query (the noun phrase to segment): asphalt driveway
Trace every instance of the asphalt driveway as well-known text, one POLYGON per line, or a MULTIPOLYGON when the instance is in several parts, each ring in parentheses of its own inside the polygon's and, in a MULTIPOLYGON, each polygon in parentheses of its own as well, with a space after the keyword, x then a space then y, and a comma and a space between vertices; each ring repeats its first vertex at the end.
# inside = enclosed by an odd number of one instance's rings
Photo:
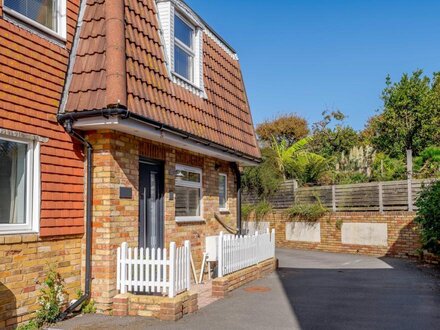
POLYGON ((269 288, 267 292, 254 292, 242 289, 235 290, 232 294, 177 322, 164 322, 136 317, 110 317, 95 315, 77 317, 57 325, 58 329, 205 329, 225 329, 439 329, 440 321, 440 284, 439 273, 405 260, 316 252, 280 249, 276 251, 280 262, 280 269, 268 277, 249 284, 244 288, 260 287, 269 288))

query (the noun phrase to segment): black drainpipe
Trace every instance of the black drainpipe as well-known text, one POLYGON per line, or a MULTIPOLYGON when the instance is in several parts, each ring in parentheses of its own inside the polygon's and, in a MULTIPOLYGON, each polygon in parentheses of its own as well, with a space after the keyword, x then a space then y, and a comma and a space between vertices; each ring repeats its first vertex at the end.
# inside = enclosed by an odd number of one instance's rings
POLYGON ((236 175, 237 187, 237 198, 236 202, 237 216, 237 229, 239 236, 242 232, 242 225, 241 204, 241 200, 242 196, 241 191, 242 193, 241 180, 241 174, 238 166, 237 163, 232 163, 232 168, 234 171, 236 175))
POLYGON ((86 249, 85 272, 85 288, 84 293, 76 302, 71 305, 60 315, 59 320, 63 320, 67 315, 75 310, 79 306, 90 298, 91 292, 91 254, 92 232, 92 157, 93 147, 87 140, 75 131, 72 126, 73 124, 73 119, 69 119, 62 122, 60 122, 64 127, 68 134, 80 142, 87 148, 87 172, 86 193, 87 197, 86 202, 86 249))

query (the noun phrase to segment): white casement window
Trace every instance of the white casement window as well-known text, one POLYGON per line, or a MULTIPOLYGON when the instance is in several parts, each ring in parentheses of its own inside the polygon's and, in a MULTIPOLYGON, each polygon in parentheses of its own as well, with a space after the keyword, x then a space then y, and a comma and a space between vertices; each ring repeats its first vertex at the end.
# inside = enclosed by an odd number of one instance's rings
POLYGON ((175 74, 179 75, 180 77, 192 82, 194 81, 194 60, 195 56, 194 47, 194 42, 195 30, 194 26, 189 23, 183 17, 176 13, 174 17, 174 66, 173 70, 175 74))
POLYGON ((228 211, 227 200, 228 200, 227 183, 227 175, 225 174, 219 174, 219 210, 222 211, 228 211))
POLYGON ((40 160, 39 154, 40 146, 40 142, 14 138, 0 135, 0 234, 16 233, 37 232, 39 227, 40 197, 40 168, 39 164, 40 160))
POLYGON ((4 12, 9 16, 22 22, 31 27, 34 27, 45 33, 47 33, 58 38, 66 39, 66 0, 3 0, 4 6, 4 12))
POLYGON ((202 212, 202 170, 197 168, 181 165, 176 165, 175 197, 175 217, 177 222, 194 221, 203 221, 202 212))
POLYGON ((162 0, 157 2, 158 16, 161 28, 163 34, 161 35, 167 60, 169 71, 173 82, 193 92, 201 97, 205 97, 203 77, 203 34, 204 28, 202 23, 196 14, 189 10, 183 2, 179 1, 172 1, 162 0))

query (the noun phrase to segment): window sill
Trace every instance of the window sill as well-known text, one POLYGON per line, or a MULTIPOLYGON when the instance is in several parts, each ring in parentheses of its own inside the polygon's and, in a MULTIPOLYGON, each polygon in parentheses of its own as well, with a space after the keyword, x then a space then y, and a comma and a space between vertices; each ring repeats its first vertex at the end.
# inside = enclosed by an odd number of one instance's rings
POLYGON ((202 98, 205 98, 206 96, 204 89, 200 87, 193 82, 173 71, 171 72, 172 80, 173 82, 183 87, 202 98))
POLYGON ((197 216, 190 216, 188 217, 176 217, 175 220, 178 223, 197 222, 205 222, 205 219, 203 217, 197 216))
POLYGON ((184 83, 188 84, 197 89, 200 91, 202 91, 202 89, 193 82, 182 76, 174 71, 172 73, 174 77, 178 79, 183 81, 184 83))
POLYGON ((66 44, 66 37, 35 21, 7 7, 3 7, 3 11, 6 15, 5 16, 8 20, 24 28, 30 32, 35 33, 41 36, 45 36, 51 40, 51 41, 55 41, 59 43, 66 44))
POLYGON ((230 210, 225 208, 220 208, 219 210, 220 214, 230 214, 230 210))

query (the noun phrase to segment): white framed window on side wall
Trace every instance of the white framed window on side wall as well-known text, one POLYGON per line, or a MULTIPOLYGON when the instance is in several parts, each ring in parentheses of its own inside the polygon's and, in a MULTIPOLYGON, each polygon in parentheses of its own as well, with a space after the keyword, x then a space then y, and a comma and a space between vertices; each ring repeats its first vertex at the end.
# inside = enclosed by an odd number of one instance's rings
POLYGON ((227 176, 226 174, 220 173, 219 176, 219 210, 225 212, 229 211, 228 210, 228 193, 227 182, 228 184, 227 176))

